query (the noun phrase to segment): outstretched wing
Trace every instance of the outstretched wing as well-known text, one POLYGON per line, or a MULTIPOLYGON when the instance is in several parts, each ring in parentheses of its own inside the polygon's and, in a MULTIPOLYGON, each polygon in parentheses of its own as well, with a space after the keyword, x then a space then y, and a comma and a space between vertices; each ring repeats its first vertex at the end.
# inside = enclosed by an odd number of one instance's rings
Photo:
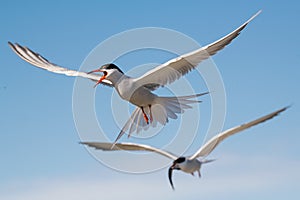
POLYGON ((208 155, 215 149, 217 145, 230 136, 249 128, 271 119, 287 109, 289 107, 285 107, 281 109, 269 114, 250 122, 243 124, 227 130, 217 135, 211 139, 198 150, 194 155, 190 157, 190 159, 194 159, 198 157, 204 157, 208 155))
POLYGON ((149 87, 153 90, 161 86, 171 83, 187 73, 192 70, 195 69, 200 62, 215 54, 220 50, 230 43, 233 39, 237 37, 240 33, 248 24, 252 20, 262 11, 259 11, 247 21, 235 30, 229 34, 222 38, 212 43, 201 48, 173 59, 149 71, 140 77, 135 79, 136 83, 141 86, 149 87))
POLYGON ((175 155, 169 152, 159 149, 152 147, 148 145, 139 144, 131 143, 117 143, 113 145, 112 143, 93 142, 81 142, 81 144, 88 145, 89 147, 93 147, 96 149, 102 150, 105 151, 116 151, 120 150, 135 151, 147 151, 154 152, 169 158, 173 160, 177 160, 175 159, 179 158, 175 155))
MULTIPOLYGON (((82 77, 87 78, 93 81, 98 81, 101 77, 100 75, 94 74, 87 74, 86 72, 82 72, 76 71, 61 67, 55 64, 50 62, 45 58, 39 54, 33 51, 26 47, 22 46, 17 43, 13 44, 10 42, 8 42, 9 45, 14 52, 21 58, 27 62, 35 66, 46 70, 52 72, 69 76, 78 76, 82 77)), ((103 80, 103 84, 105 85, 112 86, 111 82, 107 80, 103 80)))

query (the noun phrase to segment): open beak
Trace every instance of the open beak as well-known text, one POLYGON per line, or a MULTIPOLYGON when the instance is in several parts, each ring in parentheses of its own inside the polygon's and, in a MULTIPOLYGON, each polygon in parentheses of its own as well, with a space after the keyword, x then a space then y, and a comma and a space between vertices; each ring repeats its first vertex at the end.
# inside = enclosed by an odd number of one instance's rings
POLYGON ((88 74, 99 72, 103 72, 103 70, 101 69, 95 69, 97 70, 93 70, 87 73, 88 74))
POLYGON ((98 69, 91 71, 86 74, 89 74, 99 72, 105 73, 104 74, 98 81, 94 86, 94 88, 99 84, 106 78, 107 74, 107 72, 101 69, 98 69))

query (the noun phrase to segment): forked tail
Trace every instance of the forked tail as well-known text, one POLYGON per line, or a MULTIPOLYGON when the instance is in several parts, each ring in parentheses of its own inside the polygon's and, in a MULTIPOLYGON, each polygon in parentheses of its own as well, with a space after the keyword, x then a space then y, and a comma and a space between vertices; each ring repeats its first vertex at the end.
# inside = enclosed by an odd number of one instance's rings
POLYGON ((202 165, 203 164, 204 164, 212 162, 216 160, 217 159, 205 159, 200 161, 202 165))
POLYGON ((202 102, 194 98, 204 95, 209 93, 207 92, 199 94, 186 96, 174 97, 157 97, 154 104, 149 107, 145 107, 143 108, 145 115, 152 119, 150 124, 145 122, 143 114, 142 109, 137 107, 123 127, 116 139, 114 144, 120 139, 122 135, 128 132, 128 138, 134 132, 138 133, 142 130, 147 130, 151 124, 152 128, 157 126, 157 122, 164 125, 169 121, 169 118, 173 119, 177 119, 177 115, 183 113, 185 109, 192 108, 191 104, 202 102))
POLYGON ((191 104, 198 103, 202 102, 194 98, 204 95, 209 93, 207 92, 203 93, 194 95, 175 97, 158 97, 155 101, 156 104, 152 105, 151 110, 154 121, 155 120, 161 124, 164 125, 167 123, 169 118, 173 119, 177 119, 177 115, 183 113, 187 109, 192 108, 191 104))

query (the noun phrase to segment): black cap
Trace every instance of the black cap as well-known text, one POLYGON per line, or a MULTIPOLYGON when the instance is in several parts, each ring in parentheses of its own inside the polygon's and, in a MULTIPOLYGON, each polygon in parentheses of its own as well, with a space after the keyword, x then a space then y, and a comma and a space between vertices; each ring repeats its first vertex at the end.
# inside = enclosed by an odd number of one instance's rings
POLYGON ((124 74, 122 71, 119 67, 112 63, 107 63, 109 64, 102 65, 100 69, 116 69, 123 74, 124 74))

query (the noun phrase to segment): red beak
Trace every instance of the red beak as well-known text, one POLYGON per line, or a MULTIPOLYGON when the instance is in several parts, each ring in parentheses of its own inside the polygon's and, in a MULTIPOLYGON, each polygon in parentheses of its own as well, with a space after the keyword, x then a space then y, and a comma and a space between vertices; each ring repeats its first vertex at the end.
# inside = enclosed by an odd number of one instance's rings
MULTIPOLYGON (((98 81, 94 86, 94 88, 99 84, 105 79, 107 74, 105 73, 104 74, 98 81)), ((101 69, 97 69, 92 71, 91 71, 86 74, 96 73, 94 72, 106 72, 101 69)))
POLYGON ((106 75, 103 75, 94 86, 94 88, 103 81, 106 77, 106 75))
POLYGON ((103 70, 99 69, 95 69, 97 70, 93 70, 87 73, 88 74, 94 73, 97 72, 103 72, 103 70))

